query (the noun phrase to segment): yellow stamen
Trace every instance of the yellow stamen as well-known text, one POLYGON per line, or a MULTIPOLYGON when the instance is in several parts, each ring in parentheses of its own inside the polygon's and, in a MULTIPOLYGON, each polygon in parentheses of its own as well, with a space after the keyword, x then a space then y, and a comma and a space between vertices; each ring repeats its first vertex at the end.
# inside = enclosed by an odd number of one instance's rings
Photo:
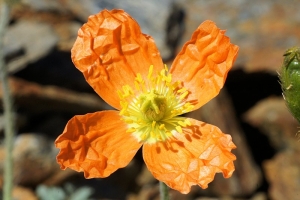
POLYGON ((134 82, 136 90, 138 90, 139 92, 140 88, 140 84, 136 81, 134 82))
POLYGON ((152 124, 152 128, 154 128, 156 123, 156 121, 153 121, 152 124))
POLYGON ((126 133, 127 132, 135 132, 136 130, 137 129, 130 127, 132 128, 127 129, 126 133))
POLYGON ((165 72, 168 72, 168 68, 166 64, 165 63, 164 68, 165 72))
POLYGON ((182 100, 183 99, 188 95, 188 91, 184 92, 183 94, 181 94, 179 98, 182 100))
POLYGON ((151 79, 153 71, 153 65, 151 65, 149 69, 148 76, 147 76, 149 80, 151 79))
POLYGON ((183 133, 182 128, 192 125, 188 119, 177 116, 193 110, 193 104, 186 102, 189 92, 187 88, 182 87, 182 85, 179 81, 175 82, 172 82, 172 75, 168 71, 166 64, 163 70, 156 74, 154 72, 154 66, 151 65, 146 79, 144 80, 141 74, 138 72, 134 82, 134 90, 128 85, 123 86, 121 91, 117 91, 120 98, 120 104, 122 108, 120 114, 123 120, 128 124, 128 128, 127 132, 136 137, 138 141, 149 143, 153 143, 167 140, 172 137, 174 132, 183 133))
POLYGON ((165 128, 165 124, 161 124, 159 127, 160 130, 163 130, 165 128))
POLYGON ((178 132, 181 133, 182 133, 182 127, 181 126, 177 126, 175 127, 178 132))
POLYGON ((142 77, 140 73, 138 73, 136 79, 134 79, 140 83, 144 82, 143 81, 142 77))

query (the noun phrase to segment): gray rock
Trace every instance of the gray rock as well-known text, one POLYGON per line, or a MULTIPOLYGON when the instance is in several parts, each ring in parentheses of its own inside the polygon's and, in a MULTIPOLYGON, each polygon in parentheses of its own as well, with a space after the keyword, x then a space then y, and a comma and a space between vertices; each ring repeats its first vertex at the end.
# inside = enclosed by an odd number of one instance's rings
POLYGON ((37 60, 43 57, 48 54, 51 49, 57 44, 58 37, 52 29, 52 28, 49 24, 38 22, 32 21, 18 20, 17 23, 9 27, 4 37, 4 52, 5 56, 10 58, 8 62, 8 68, 9 72, 15 72, 20 70, 28 64, 37 60))
MULTIPOLYGON (((27 185, 36 185, 47 178, 55 171, 60 167, 55 163, 55 158, 59 150, 55 148, 52 140, 47 138, 42 134, 33 134, 21 134, 16 137, 14 143, 13 155, 14 163, 14 181, 16 184, 27 185)), ((4 146, 0 144, 0 172, 4 171, 3 170, 5 153, 4 146)))
POLYGON ((60 11, 66 11, 66 9, 62 6, 61 5, 61 1, 53 0, 21 0, 21 2, 27 6, 28 6, 34 10, 39 11, 47 11, 51 10, 60 11))
POLYGON ((58 35, 59 36, 58 49, 62 51, 69 52, 70 52, 71 49, 77 37, 78 30, 79 30, 82 25, 81 23, 73 21, 67 21, 69 22, 64 22, 56 25, 56 32, 58 35))
POLYGON ((142 32, 152 36, 155 40, 158 48, 163 58, 169 58, 172 50, 165 44, 166 36, 166 31, 167 21, 168 17, 172 11, 172 5, 176 0, 168 0, 160 1, 162 0, 141 1, 129 0, 125 1, 115 0, 68 0, 62 1, 40 0, 23 0, 23 2, 33 9, 36 10, 54 10, 58 12, 70 12, 81 20, 85 23, 90 15, 95 14, 104 9, 122 9, 129 13, 139 24, 141 26, 142 32))
POLYGON ((24 184, 22 185, 32 184, 36 184, 40 182, 45 179, 55 171, 58 167, 55 161, 55 158, 58 151, 53 145, 53 141, 44 136, 43 134, 38 133, 36 134, 21 134, 17 136, 15 140, 13 153, 14 161, 14 175, 15 183, 24 184))

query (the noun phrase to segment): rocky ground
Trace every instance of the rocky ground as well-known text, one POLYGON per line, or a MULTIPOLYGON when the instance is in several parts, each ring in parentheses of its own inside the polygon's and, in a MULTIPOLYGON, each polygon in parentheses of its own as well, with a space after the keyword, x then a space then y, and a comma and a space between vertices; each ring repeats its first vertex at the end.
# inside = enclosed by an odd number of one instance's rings
MULTIPOLYGON (((226 84, 220 95, 199 110, 188 115, 219 126, 225 133, 231 134, 238 148, 234 152, 237 157, 236 170, 232 178, 226 179, 218 174, 207 190, 194 187, 189 195, 183 195, 175 191, 170 191, 172 200, 194 199, 199 200, 268 200, 295 200, 300 198, 300 156, 300 145, 296 136, 299 125, 288 111, 283 100, 277 74, 283 59, 282 54, 288 48, 300 44, 300 14, 297 0, 267 0, 263 1, 257 0, 208 1, 204 0, 153 0, 149 1, 113 0, 22 0, 21 3, 14 5, 9 26, 5 36, 5 57, 10 73, 10 84, 15 103, 15 113, 18 131, 13 152, 15 161, 14 176, 15 183, 14 196, 16 200, 29 200, 42 199, 41 194, 54 195, 62 194, 74 198, 93 191, 89 199, 113 199, 140 200, 159 199, 158 183, 145 168, 140 151, 126 168, 119 170, 108 178, 85 180, 82 174, 70 170, 62 171, 56 163, 55 158, 57 151, 53 144, 54 139, 61 133, 66 123, 72 116, 110 108, 95 93, 85 81, 82 75, 73 65, 70 58, 70 50, 76 38, 78 29, 86 21, 88 16, 104 9, 120 8, 131 14, 138 22, 144 32, 153 36, 166 63, 170 63, 184 42, 188 40, 196 27, 204 20, 211 19, 222 29, 226 29, 231 42, 240 46, 239 56, 227 79, 226 84)), ((1 145, 0 150, 0 169, 2 172, 4 151, 1 145)), ((0 113, 0 136, 3 141, 3 117, 0 113)), ((0 102, 3 96, 0 90, 0 102)))

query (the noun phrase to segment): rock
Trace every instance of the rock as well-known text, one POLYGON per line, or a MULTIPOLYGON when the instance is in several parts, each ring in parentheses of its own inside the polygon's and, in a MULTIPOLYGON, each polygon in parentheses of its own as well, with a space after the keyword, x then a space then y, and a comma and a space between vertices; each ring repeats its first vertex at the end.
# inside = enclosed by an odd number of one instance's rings
POLYGON ((294 200, 299 199, 300 181, 299 183, 300 175, 300 159, 299 155, 300 151, 298 150, 286 150, 279 153, 272 159, 267 161, 263 165, 267 180, 270 184, 269 189, 269 195, 272 200, 283 200, 281 199, 294 200))
POLYGON ((249 199, 252 200, 267 200, 268 199, 266 194, 262 192, 259 192, 255 194, 249 199))
MULTIPOLYGON (((129 13, 139 24, 141 26, 142 32, 150 35, 154 38, 163 58, 168 58, 172 55, 172 50, 170 46, 166 44, 167 30, 167 22, 168 18, 174 10, 172 6, 174 2, 173 0, 166 0, 162 1, 158 0, 146 1, 130 1, 108 0, 104 0, 100 1, 94 0, 87 1, 83 0, 69 0, 59 1, 39 0, 41 1, 33 0, 23 0, 23 3, 27 5, 32 9, 38 11, 49 11, 54 10, 57 12, 67 12, 71 13, 85 23, 90 15, 95 14, 104 9, 122 9, 129 13)), ((180 12, 181 12, 181 9, 175 8, 180 12)))
POLYGON ((4 37, 4 53, 5 57, 9 57, 8 66, 8 72, 15 72, 20 70, 30 63, 31 63, 43 57, 57 44, 58 38, 54 32, 49 24, 39 22, 22 20, 18 20, 16 23, 9 27, 4 37))
MULTIPOLYGON (((14 144, 13 151, 14 167, 13 174, 14 180, 14 184, 18 185, 29 186, 35 186, 48 178, 55 172, 59 169, 59 166, 56 162, 56 156, 59 150, 54 147, 54 141, 49 139, 42 134, 21 134, 16 137, 14 144)), ((3 146, 0 146, 0 171, 3 172, 4 163, 3 162, 5 155, 5 151, 3 146)))
POLYGON ((21 0, 20 2, 25 5, 37 11, 49 11, 53 10, 58 11, 66 11, 66 8, 61 5, 61 1, 43 0, 21 0))
POLYGON ((299 143, 295 135, 299 129, 299 125, 289 112, 282 97, 270 97, 259 102, 245 114, 245 120, 252 125, 258 128, 267 135, 273 146, 277 149, 278 153, 271 159, 264 162, 263 166, 266 178, 269 183, 269 195, 272 200, 291 199, 298 199, 300 186, 299 180, 300 176, 300 171, 299 167, 300 161, 299 156, 300 150, 299 143))
MULTIPOLYGON (((12 187, 12 196, 13 200, 38 200, 37 196, 35 194, 31 189, 24 187, 16 185, 12 187)), ((0 178, 0 185, 1 192, 0 194, 2 198, 3 188, 3 181, 1 175, 0 178)), ((2 159, 2 156, 1 157, 2 159)))
MULTIPOLYGON (((31 112, 40 113, 48 111, 55 112, 67 112, 76 114, 99 111, 108 106, 95 94, 81 93, 75 92, 65 89, 60 88, 55 86, 42 86, 36 83, 25 81, 21 79, 14 78, 10 78, 9 82, 12 95, 17 106, 22 108, 31 112)), ((2 98, 2 92, 0 87, 0 102, 2 98)))
POLYGON ((58 47, 59 50, 69 52, 71 49, 77 37, 77 33, 80 28, 83 25, 77 22, 71 21, 69 22, 64 22, 60 23, 55 26, 56 33, 58 34, 59 38, 58 45, 57 43, 58 47))
MULTIPOLYGON (((37 196, 34 193, 31 189, 17 185, 14 185, 12 189, 12 196, 13 200, 38 200, 37 196)), ((0 194, 2 198, 3 188, 3 180, 2 175, 1 173, 0 180, 0 187, 1 191, 0 194)), ((0 148, 0 152, 2 153, 2 148, 0 148)), ((1 153, 0 157, 3 158, 3 156, 1 153)))
POLYGON ((56 162, 56 156, 59 150, 54 147, 54 141, 47 139, 44 135, 40 134, 21 134, 17 136, 14 145, 13 155, 14 161, 14 179, 15 183, 23 185, 37 185, 50 176, 59 168, 58 164, 56 162))
MULTIPOLYGON (((51 33, 53 33, 58 37, 56 46, 58 50, 66 51, 70 52, 72 46, 75 41, 79 29, 83 24, 73 19, 77 16, 72 15, 72 13, 68 12, 66 7, 62 5, 62 1, 51 1, 43 0, 39 1, 27 0, 23 0, 23 4, 18 4, 18 6, 12 7, 11 14, 11 20, 16 21, 25 21, 29 23, 33 22, 37 24, 45 24, 51 28, 51 33)), ((11 55, 7 57, 12 57, 11 55)))
POLYGON ((282 150, 284 149, 291 148, 294 146, 299 146, 296 141, 297 141, 295 136, 298 130, 299 125, 298 123, 289 112, 284 100, 282 97, 269 97, 258 102, 258 103, 245 113, 244 118, 246 122, 259 129, 267 135, 273 146, 275 148, 278 150, 282 150))
POLYGON ((231 38, 232 43, 237 44, 240 48, 239 54, 235 66, 238 67, 244 66, 242 68, 249 72, 260 71, 268 71, 274 74, 279 68, 283 60, 282 56, 285 50, 300 43, 300 30, 298 24, 300 20, 299 9, 294 0, 287 0, 283 3, 279 0, 267 0, 263 1, 257 0, 250 1, 244 0, 225 1, 219 0, 216 1, 180 0, 181 4, 187 12, 186 27, 186 32, 182 41, 185 42, 190 38, 192 33, 204 20, 209 19, 215 21, 218 27, 227 31, 227 35, 231 38))
POLYGON ((34 193, 34 192, 27 188, 19 186, 15 186, 13 189, 12 194, 14 200, 38 200, 37 196, 34 193))

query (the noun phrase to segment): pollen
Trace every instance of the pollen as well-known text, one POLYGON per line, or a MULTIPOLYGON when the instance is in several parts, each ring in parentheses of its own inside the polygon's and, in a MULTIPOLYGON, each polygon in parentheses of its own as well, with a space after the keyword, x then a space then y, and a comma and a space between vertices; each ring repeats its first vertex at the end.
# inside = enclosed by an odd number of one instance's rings
POLYGON ((172 137, 174 132, 183 133, 182 127, 186 127, 191 125, 190 121, 186 118, 179 116, 185 113, 189 112, 193 109, 193 105, 186 100, 189 94, 188 89, 184 88, 180 82, 172 82, 172 74, 168 73, 168 69, 166 66, 157 75, 153 71, 153 67, 151 64, 147 77, 142 77, 142 75, 138 73, 134 81, 134 88, 132 88, 128 85, 123 86, 118 92, 120 99, 120 104, 122 108, 120 114, 123 120, 128 124, 128 128, 127 132, 133 135, 139 141, 149 143, 154 143, 167 140, 172 137))

